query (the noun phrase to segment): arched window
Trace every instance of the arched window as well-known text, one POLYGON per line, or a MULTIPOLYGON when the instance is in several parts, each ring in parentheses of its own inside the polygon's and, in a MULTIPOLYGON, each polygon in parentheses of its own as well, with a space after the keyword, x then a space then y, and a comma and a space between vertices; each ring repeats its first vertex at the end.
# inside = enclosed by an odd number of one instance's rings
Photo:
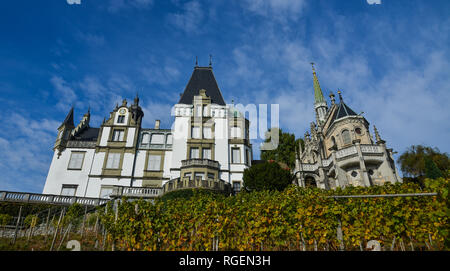
POLYGON ((348 130, 344 130, 343 132, 342 130, 342 136, 343 144, 346 145, 350 144, 351 143, 351 139, 350 132, 348 130))

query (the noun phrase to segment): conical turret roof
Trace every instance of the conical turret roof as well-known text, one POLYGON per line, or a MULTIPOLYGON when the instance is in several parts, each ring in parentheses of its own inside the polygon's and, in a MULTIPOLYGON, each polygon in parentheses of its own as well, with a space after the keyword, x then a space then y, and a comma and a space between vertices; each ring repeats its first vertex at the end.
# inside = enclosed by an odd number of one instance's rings
POLYGON ((195 96, 199 95, 199 90, 204 89, 206 90, 206 95, 211 98, 211 103, 221 105, 226 105, 213 73, 212 67, 200 67, 196 66, 186 87, 179 101, 179 104, 192 104, 195 96))

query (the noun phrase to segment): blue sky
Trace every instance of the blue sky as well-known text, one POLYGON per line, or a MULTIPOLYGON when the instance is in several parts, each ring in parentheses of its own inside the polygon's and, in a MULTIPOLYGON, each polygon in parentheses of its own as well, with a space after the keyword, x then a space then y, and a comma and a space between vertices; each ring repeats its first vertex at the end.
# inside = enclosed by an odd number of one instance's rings
MULTIPOLYGON (((131 101, 138 91, 144 111, 144 127, 152 127, 155 119, 160 119, 164 128, 171 128, 170 109, 178 100, 192 72, 196 55, 200 65, 208 66, 209 54, 213 55, 214 73, 227 103, 258 104, 280 104, 280 127, 301 137, 314 119, 313 102, 313 86, 310 62, 314 62, 324 94, 341 89, 346 103, 357 112, 363 111, 371 126, 375 124, 388 146, 401 153, 411 144, 424 144, 450 153, 450 59, 449 55, 450 37, 450 1, 386 0, 190 0, 128 0, 62 0, 32 1, 3 1, 0 11, 0 126, 0 190, 42 192, 50 163, 57 129, 73 103, 76 123, 91 106, 91 126, 96 127, 124 97, 131 101)), ((259 156, 258 146, 254 143, 255 157, 259 156)))

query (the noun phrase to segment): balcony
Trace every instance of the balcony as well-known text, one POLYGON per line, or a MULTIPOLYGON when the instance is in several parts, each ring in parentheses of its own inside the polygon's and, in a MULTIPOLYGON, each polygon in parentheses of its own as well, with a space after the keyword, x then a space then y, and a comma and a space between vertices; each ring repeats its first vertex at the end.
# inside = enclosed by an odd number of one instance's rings
POLYGON ((194 159, 181 160, 182 165, 181 168, 196 167, 208 167, 214 169, 219 169, 219 164, 217 161, 208 159, 201 159, 194 158, 194 159))
POLYGON ((180 178, 174 179, 164 184, 163 189, 163 193, 184 189, 189 189, 200 188, 218 191, 230 192, 231 187, 230 184, 222 180, 207 179, 203 179, 199 177, 192 179, 187 177, 180 178))
POLYGON ((139 187, 132 187, 114 186, 113 191, 110 195, 111 198, 119 198, 123 197, 134 198, 155 198, 161 195, 162 195, 162 190, 161 188, 139 187))

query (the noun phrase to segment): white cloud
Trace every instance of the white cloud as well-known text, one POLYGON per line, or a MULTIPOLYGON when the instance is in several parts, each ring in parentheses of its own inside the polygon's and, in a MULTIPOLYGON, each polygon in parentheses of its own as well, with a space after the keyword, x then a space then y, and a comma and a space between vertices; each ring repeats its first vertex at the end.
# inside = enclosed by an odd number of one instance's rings
POLYGON ((75 4, 79 4, 77 5, 81 4, 81 0, 67 0, 67 3, 71 5, 75 4))
POLYGON ((169 23, 170 23, 180 29, 181 29, 187 33, 196 33, 200 32, 200 28, 204 15, 203 10, 202 12, 202 7, 198 1, 195 0, 185 3, 182 8, 183 11, 181 13, 177 13, 169 14, 168 17, 169 23))
POLYGON ((378 5, 382 3, 382 0, 366 0, 369 5, 372 5, 377 4, 378 5))
POLYGON ((287 18, 292 19, 298 19, 302 12, 305 5, 305 0, 246 0, 241 2, 244 8, 256 14, 270 18, 274 18, 280 21, 284 22, 287 18))
POLYGON ((4 131, 0 131, 0 169, 2 173, 0 176, 0 190, 24 191, 41 193, 51 160, 52 152, 52 147, 57 134, 57 129, 61 121, 46 118, 42 119, 36 119, 36 116, 30 117, 21 113, 14 113, 6 118, 0 115, 0 123, 4 131), (14 122, 9 121, 14 118, 14 122))
POLYGON ((69 107, 73 105, 77 98, 77 96, 75 92, 63 78, 59 76, 53 76, 50 80, 51 83, 54 87, 56 91, 55 95, 58 99, 57 107, 62 110, 66 110, 69 107))

